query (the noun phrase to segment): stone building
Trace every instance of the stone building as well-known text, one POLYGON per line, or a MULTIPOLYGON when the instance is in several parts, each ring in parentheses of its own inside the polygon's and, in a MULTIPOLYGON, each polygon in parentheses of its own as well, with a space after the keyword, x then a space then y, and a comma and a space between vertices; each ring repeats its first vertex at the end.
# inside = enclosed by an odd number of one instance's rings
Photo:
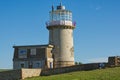
POLYGON ((108 60, 108 64, 112 66, 120 66, 120 56, 111 56, 113 57, 109 57, 108 60))
POLYGON ((76 23, 72 21, 72 12, 68 10, 65 9, 65 5, 64 7, 61 3, 59 4, 61 5, 57 6, 56 11, 52 5, 52 10, 49 12, 50 18, 48 22, 46 22, 46 27, 49 31, 49 44, 47 45, 39 45, 17 46, 13 46, 14 50, 13 64, 13 68, 15 69, 24 68, 57 68, 62 67, 73 66, 74 64, 74 52, 73 35, 73 30, 75 29, 76 23))
POLYGON ((53 68, 53 63, 52 52, 51 54, 53 46, 51 45, 29 45, 27 46, 13 46, 14 50, 13 65, 13 69, 28 68, 53 68))

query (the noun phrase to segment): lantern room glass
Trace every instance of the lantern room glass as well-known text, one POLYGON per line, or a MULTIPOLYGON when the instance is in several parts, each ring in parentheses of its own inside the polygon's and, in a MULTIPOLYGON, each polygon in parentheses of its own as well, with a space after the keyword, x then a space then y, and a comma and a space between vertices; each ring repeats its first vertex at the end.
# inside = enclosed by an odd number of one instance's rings
POLYGON ((50 21, 72 21, 72 13, 70 11, 62 10, 58 10, 54 11, 51 11, 50 14, 50 21))

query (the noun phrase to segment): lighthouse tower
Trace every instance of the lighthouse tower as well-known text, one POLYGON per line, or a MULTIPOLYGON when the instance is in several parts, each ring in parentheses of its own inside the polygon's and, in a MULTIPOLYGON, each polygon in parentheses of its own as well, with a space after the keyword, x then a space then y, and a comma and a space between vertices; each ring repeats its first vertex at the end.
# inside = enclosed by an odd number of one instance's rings
POLYGON ((72 12, 68 10, 65 9, 65 5, 64 7, 60 2, 60 5, 56 7, 58 8, 56 9, 55 10, 53 6, 52 5, 52 10, 49 12, 50 18, 48 22, 46 24, 47 28, 49 31, 49 44, 54 46, 53 50, 52 50, 54 62, 53 64, 55 68, 62 67, 70 66, 74 65, 74 52, 73 37, 73 30, 75 27, 75 23, 72 22, 72 12))

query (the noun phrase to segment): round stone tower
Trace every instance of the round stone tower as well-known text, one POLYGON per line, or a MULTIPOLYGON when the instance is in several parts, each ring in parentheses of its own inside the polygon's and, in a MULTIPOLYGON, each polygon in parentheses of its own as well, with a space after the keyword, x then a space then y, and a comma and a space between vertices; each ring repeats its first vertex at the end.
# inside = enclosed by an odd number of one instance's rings
POLYGON ((58 5, 56 10, 55 11, 53 6, 52 5, 52 9, 49 13, 50 15, 50 19, 46 24, 47 28, 49 31, 49 44, 53 45, 54 47, 52 53, 53 53, 54 63, 53 63, 55 68, 62 67, 70 66, 74 65, 74 52, 73 37, 73 30, 75 27, 75 23, 72 22, 72 12, 68 10, 65 9, 65 6, 62 6, 61 2, 59 6, 58 5))

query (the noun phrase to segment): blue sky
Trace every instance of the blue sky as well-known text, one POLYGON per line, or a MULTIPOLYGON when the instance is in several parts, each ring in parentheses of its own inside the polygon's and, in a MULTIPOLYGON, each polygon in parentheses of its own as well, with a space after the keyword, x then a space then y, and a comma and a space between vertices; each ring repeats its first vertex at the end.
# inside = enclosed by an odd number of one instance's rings
MULTIPOLYGON (((83 63, 95 62, 99 62, 107 61, 107 57, 110 56, 120 56, 120 0, 62 0, 63 5, 65 5, 67 9, 72 11, 73 13, 73 21, 76 21, 77 25, 75 30, 74 31, 74 37, 75 57, 75 61, 79 61, 83 63)), ((0 51, 0 68, 12 68, 13 49, 12 46, 15 45, 32 45, 47 44, 48 42, 48 30, 46 29, 45 22, 49 20, 49 11, 51 10, 51 6, 52 4, 55 6, 59 5, 60 0, 0 0, 0 51)))

